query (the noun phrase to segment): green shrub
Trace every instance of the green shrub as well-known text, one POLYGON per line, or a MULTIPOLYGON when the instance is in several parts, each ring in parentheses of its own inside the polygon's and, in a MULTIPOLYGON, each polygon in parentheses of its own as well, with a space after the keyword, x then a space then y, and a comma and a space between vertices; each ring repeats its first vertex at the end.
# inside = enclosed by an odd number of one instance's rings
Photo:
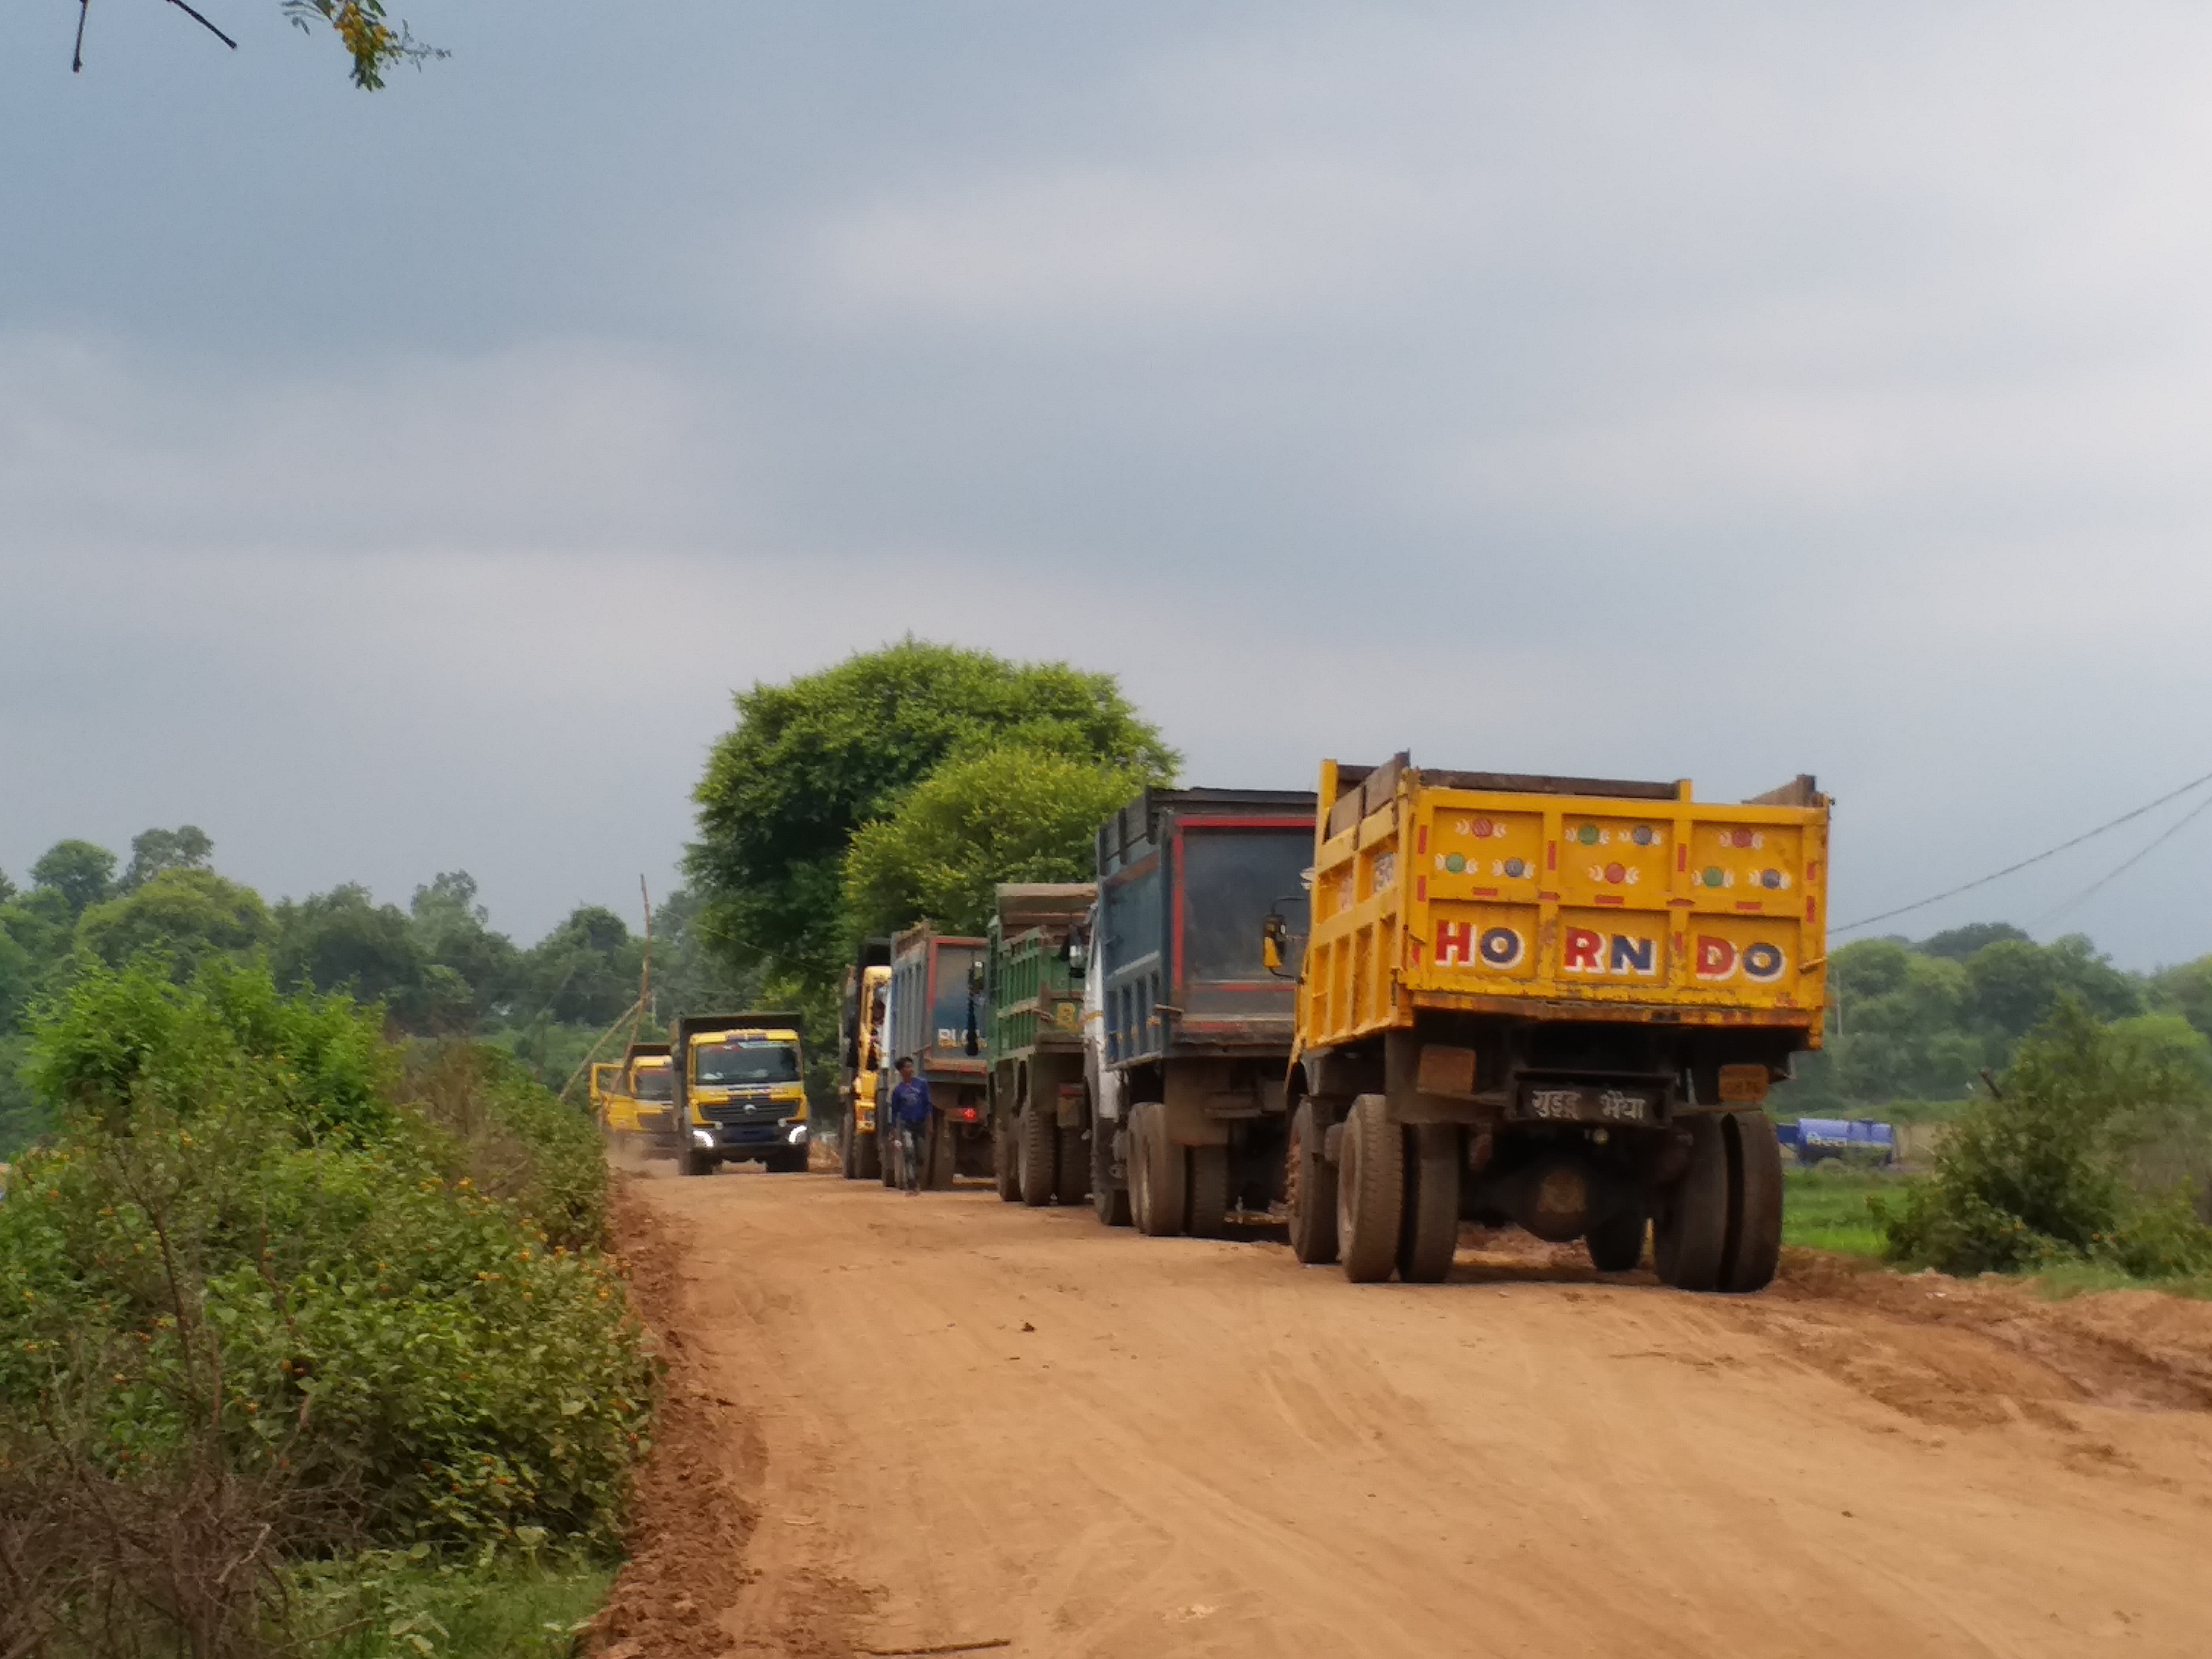
POLYGON ((294 1563, 368 1547, 422 1548, 432 1560, 546 1543, 604 1557, 617 1542, 628 1469, 647 1443, 653 1377, 618 1273, 600 1251, 605 1180, 592 1129, 499 1059, 459 1045, 406 1060, 378 1036, 379 1015, 341 998, 278 995, 265 974, 216 968, 180 988, 154 969, 88 971, 35 1034, 33 1074, 64 1111, 63 1133, 16 1166, 0 1222, 0 1556, 44 1563, 50 1621, 122 1595, 159 1632, 187 1634, 194 1651, 246 1651, 269 1635, 294 1563))
POLYGON ((2193 1192, 2147 1188, 2134 1176, 2136 1158, 2148 1139, 2206 1115, 2206 1090, 2197 1074, 2160 1048, 2100 1023, 2074 998, 2063 997, 2049 1019, 2023 1041, 1996 1095, 1977 1100, 1962 1110, 1936 1153, 1931 1178, 1910 1188, 1898 1211, 1884 1216, 1888 1256, 1960 1274, 2023 1269, 2054 1261, 2104 1259, 2147 1273, 2184 1273, 2212 1260, 2212 1237, 2190 1212, 2193 1192))

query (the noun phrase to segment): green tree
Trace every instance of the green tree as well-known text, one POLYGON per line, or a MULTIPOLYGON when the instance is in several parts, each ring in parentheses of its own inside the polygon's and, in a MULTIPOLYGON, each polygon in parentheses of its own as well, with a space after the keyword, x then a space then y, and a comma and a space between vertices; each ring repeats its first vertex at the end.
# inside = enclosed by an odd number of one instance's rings
POLYGON ((362 1000, 383 1002, 402 1027, 417 1032, 458 1029, 474 1022, 474 990, 459 975, 430 961, 408 915, 392 904, 378 905, 365 888, 350 883, 297 903, 288 901, 277 907, 271 965, 281 986, 326 992, 345 989, 362 1000))
POLYGON ((111 896, 118 860, 113 853, 88 842, 72 839, 56 843, 32 867, 31 875, 35 886, 59 894, 73 919, 111 896))
POLYGON ((1080 672, 1062 663, 1014 664, 986 652, 908 640, 781 685, 756 684, 736 697, 738 726, 717 744, 697 791, 699 839, 687 854, 686 871, 706 900, 706 932, 737 965, 763 965, 793 985, 829 995, 846 951, 842 868, 847 848, 861 824, 892 814, 904 794, 947 761, 998 747, 1019 747, 1118 769, 1137 778, 1167 780, 1179 763, 1152 726, 1139 718, 1110 676, 1080 672))
POLYGON ((2160 1003, 2171 1006, 2199 1031, 2212 1036, 2212 956, 2207 956, 2160 972, 2153 981, 2153 991, 2160 1003))
POLYGON ((1996 1092, 1974 1100, 1940 1146, 1932 1177, 1908 1189, 1901 1211, 1887 1221, 1887 1250, 1894 1259, 1923 1262, 1957 1274, 2033 1267, 2056 1258, 2101 1256, 2139 1274, 2191 1270, 2212 1260, 2212 1237, 2189 1214, 2189 1193, 2147 1190, 2134 1177, 2134 1158, 2164 1123, 2204 1121, 2207 1100, 2201 1075, 2153 1034, 2102 1024, 2076 994, 2061 993, 2049 1016, 2021 1045, 1996 1092))
POLYGON ((521 998, 516 1007, 526 1027, 546 1021, 604 1028, 635 1001, 641 976, 642 945, 616 914, 599 906, 580 907, 522 957, 521 998))
POLYGON ((155 875, 134 892, 88 908, 78 923, 77 941, 112 968, 119 968, 143 951, 166 954, 180 980, 204 963, 224 956, 241 962, 270 942, 275 930, 267 907, 256 891, 205 869, 171 869, 155 875))
POLYGON ((1977 922, 1938 933, 1912 947, 1923 955, 1963 961, 1987 945, 2005 941, 2033 944, 2032 936, 2014 925, 2002 922, 1977 922))
POLYGON ((1095 872, 1094 839, 1100 823, 1144 787, 1144 778, 1129 771, 1025 748, 1003 748, 948 763, 915 788, 890 817, 863 827, 854 839, 846 863, 846 897, 854 930, 861 934, 892 932, 926 919, 952 933, 981 933, 991 913, 997 883, 1089 880, 1095 872))
POLYGON ((765 994, 764 975, 759 966, 732 968, 726 954, 714 949, 701 925, 704 906, 695 889, 678 887, 653 912, 653 976, 655 1023, 664 1027, 679 1014, 741 1009, 759 1006, 765 994))
POLYGON ((2093 1014, 2109 1021, 2141 1012, 2143 996, 2135 981, 2109 963, 2083 935, 2069 935, 2045 947, 2019 939, 2002 939, 1982 947, 1966 960, 1968 1018, 1985 1032, 2002 1041, 2018 1039, 2049 1017, 2063 994, 2071 994, 2093 1014))
POLYGON ((416 889, 409 908, 412 933, 434 971, 449 974, 468 988, 473 1018, 481 1022, 509 1009, 518 993, 520 953, 510 939, 491 928, 488 910, 477 902, 477 884, 466 872, 440 872, 431 883, 416 889))
POLYGON ((122 894, 134 891, 157 873, 168 869, 207 869, 214 846, 210 838, 197 826, 185 824, 175 830, 149 829, 132 839, 131 859, 117 887, 122 894))

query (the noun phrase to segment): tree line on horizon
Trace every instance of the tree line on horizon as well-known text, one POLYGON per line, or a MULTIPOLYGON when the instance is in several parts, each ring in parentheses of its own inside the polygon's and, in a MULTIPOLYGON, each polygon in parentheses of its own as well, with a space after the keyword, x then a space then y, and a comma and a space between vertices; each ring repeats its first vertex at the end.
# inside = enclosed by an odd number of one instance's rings
MULTIPOLYGON (((596 1039, 633 1006, 639 994, 645 941, 623 917, 599 905, 580 905, 535 944, 524 946, 494 927, 469 873, 449 871, 416 888, 406 908, 379 901, 359 883, 270 904, 259 892, 213 868, 213 841, 196 825, 149 830, 133 839, 127 863, 101 845, 76 838, 58 842, 33 863, 21 888, 0 872, 0 1159, 33 1139, 52 1115, 21 1078, 30 1026, 38 1008, 59 998, 91 964, 118 969, 151 954, 182 984, 207 963, 265 963, 282 991, 346 992, 360 1001, 383 1005, 387 1029, 398 1038, 473 1034, 514 1054, 538 1081, 558 1090, 596 1039)), ((696 926, 698 899, 679 889, 653 909, 653 977, 658 1012, 750 997, 758 984, 705 949, 696 926)))

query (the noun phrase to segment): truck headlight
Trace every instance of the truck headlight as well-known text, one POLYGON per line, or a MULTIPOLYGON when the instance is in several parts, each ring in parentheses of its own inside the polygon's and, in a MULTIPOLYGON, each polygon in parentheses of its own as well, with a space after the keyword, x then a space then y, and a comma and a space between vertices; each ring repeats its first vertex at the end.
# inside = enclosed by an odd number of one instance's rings
POLYGON ((795 1146, 806 1144, 808 1137, 808 1126, 802 1122, 793 1126, 789 1129, 787 1138, 788 1144, 795 1146))
POLYGON ((695 1129, 692 1135, 693 1142, 697 1148, 707 1150, 712 1150, 714 1145, 714 1139, 712 1132, 702 1129, 695 1129))

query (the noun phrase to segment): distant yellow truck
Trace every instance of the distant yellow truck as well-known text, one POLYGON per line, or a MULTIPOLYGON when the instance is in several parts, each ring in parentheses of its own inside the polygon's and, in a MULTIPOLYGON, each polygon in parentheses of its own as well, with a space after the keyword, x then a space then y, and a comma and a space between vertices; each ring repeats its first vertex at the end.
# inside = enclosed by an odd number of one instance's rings
MULTIPOLYGON (((1695 802, 1690 786, 1416 769, 1403 754, 1377 769, 1323 763, 1290 1091, 1293 1109, 1284 1190, 1295 1253, 1302 1262, 1339 1261, 1352 1280, 1439 1280, 1449 1272, 1461 1220, 1517 1224, 1553 1243, 1583 1239, 1599 1270, 1624 1271, 1639 1261, 1648 1225, 1662 1281, 1688 1290, 1751 1291, 1769 1283, 1779 1258, 1782 1194, 1779 1145, 1761 1103, 1798 1050, 1820 1046, 1824 1004, 1829 804, 1808 776, 1740 805, 1695 802)), ((1267 958, 1283 962, 1294 949, 1285 922, 1270 917, 1267 958)))
POLYGON ((669 1138, 673 1129, 673 1080, 669 1044, 660 1042, 630 1043, 623 1061, 607 1066, 593 1066, 593 1090, 599 1100, 601 1126, 612 1140, 633 1136, 646 1142, 669 1138))

